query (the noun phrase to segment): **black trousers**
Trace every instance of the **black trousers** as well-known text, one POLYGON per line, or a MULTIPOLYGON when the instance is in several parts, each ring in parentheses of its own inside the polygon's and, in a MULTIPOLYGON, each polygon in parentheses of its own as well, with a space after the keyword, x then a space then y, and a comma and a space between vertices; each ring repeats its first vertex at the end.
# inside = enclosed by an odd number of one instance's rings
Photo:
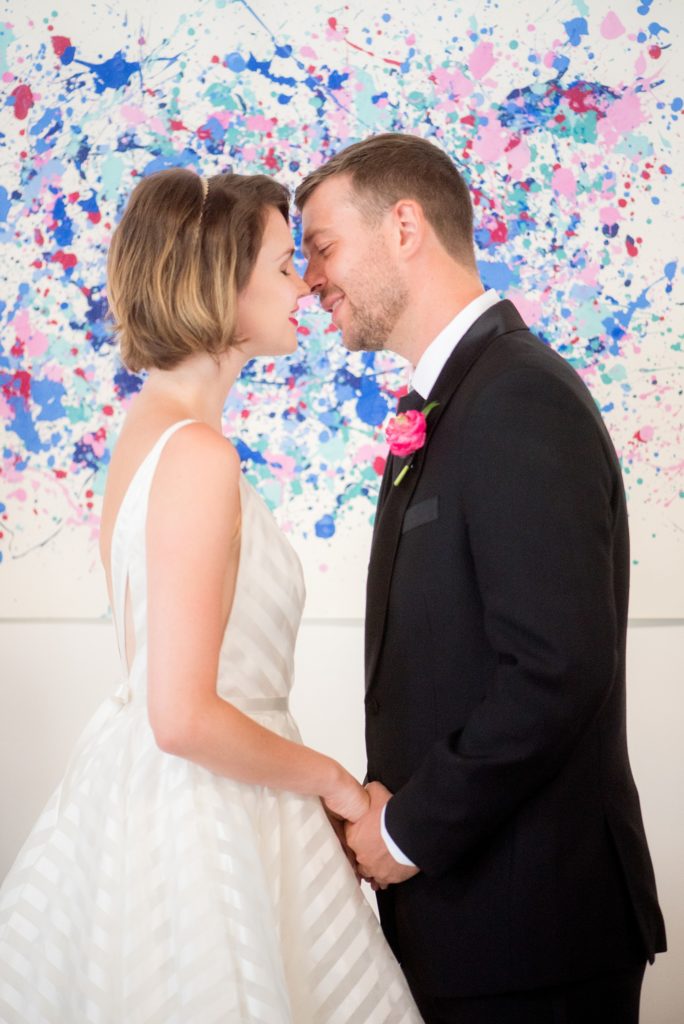
POLYGON ((638 1024, 640 996, 645 965, 604 974, 586 981, 525 992, 470 998, 430 997, 408 978, 414 998, 426 1024, 638 1024))

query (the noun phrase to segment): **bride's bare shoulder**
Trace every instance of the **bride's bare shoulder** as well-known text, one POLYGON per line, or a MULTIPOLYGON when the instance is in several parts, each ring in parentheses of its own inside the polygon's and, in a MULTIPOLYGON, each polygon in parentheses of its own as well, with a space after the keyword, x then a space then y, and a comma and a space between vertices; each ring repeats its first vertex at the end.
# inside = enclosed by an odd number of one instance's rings
MULTIPOLYGON (((240 474, 240 460, 236 450, 229 440, 208 425, 199 421, 191 421, 181 427, 168 439, 160 456, 150 497, 156 507, 171 501, 179 512, 184 499, 192 496, 194 505, 212 497, 217 498, 222 490, 224 499, 237 490, 240 474)), ((100 552, 104 565, 108 566, 112 535, 121 504, 136 473, 157 441, 175 421, 145 417, 132 417, 125 421, 112 455, 103 502, 100 531, 100 552)))

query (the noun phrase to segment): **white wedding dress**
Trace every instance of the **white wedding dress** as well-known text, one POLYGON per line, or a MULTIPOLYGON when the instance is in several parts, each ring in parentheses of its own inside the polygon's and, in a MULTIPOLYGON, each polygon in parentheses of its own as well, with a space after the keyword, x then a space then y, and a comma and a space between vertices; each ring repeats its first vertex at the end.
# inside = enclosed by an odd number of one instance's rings
MULTIPOLYGON (((157 748, 146 710, 146 513, 151 482, 164 444, 183 421, 166 430, 140 465, 122 502, 112 541, 113 606, 118 635, 123 637, 125 601, 129 589, 136 641, 135 661, 116 695, 100 707, 80 737, 64 778, 23 847, 0 892, 0 1021, 4 1024, 286 1024, 410 1024, 421 1021, 404 980, 317 798, 242 784, 157 748)), ((241 552, 233 606, 221 647, 217 686, 219 694, 265 726, 295 742, 301 740, 287 706, 293 671, 293 650, 305 596, 300 561, 256 492, 241 478, 242 521, 241 552)))

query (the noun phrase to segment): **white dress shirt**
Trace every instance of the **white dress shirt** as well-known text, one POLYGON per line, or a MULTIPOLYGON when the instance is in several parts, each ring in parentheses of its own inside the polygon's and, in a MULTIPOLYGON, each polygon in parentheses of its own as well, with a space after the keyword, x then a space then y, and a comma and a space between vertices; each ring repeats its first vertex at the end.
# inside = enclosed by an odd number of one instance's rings
MULTIPOLYGON (((419 360, 411 375, 409 389, 417 391, 420 396, 427 400, 433 387, 446 363, 458 343, 477 319, 488 309, 500 300, 498 294, 490 289, 477 297, 461 310, 429 345, 419 360)), ((391 856, 399 863, 406 866, 417 867, 414 863, 405 855, 390 836, 385 823, 386 804, 381 813, 381 834, 391 856)))

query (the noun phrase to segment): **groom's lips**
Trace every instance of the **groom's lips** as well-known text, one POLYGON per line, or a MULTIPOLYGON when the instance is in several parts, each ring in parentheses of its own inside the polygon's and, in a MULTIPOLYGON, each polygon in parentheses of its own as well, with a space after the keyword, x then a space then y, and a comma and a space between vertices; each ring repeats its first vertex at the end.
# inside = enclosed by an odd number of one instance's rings
POLYGON ((344 295, 340 295, 331 300, 326 300, 323 305, 324 309, 329 312, 333 321, 337 325, 335 315, 338 308, 344 300, 344 295))
POLYGON ((332 313, 334 307, 337 303, 343 299, 344 295, 336 295, 331 297, 326 297, 322 300, 321 304, 323 309, 328 313, 332 313))

